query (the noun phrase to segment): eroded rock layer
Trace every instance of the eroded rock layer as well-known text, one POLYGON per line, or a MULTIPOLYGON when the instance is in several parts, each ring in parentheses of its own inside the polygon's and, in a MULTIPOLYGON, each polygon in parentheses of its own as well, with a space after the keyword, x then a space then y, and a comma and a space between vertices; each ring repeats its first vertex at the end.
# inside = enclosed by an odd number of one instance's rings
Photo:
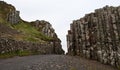
POLYGON ((95 59, 101 62, 106 64, 110 64, 114 66, 120 67, 120 6, 118 7, 112 7, 106 6, 106 7, 98 9, 96 9, 94 13, 86 14, 85 17, 82 18, 74 21, 73 22, 70 26, 70 30, 68 31, 67 40, 68 54, 73 55, 78 55, 86 57, 86 58, 95 59))

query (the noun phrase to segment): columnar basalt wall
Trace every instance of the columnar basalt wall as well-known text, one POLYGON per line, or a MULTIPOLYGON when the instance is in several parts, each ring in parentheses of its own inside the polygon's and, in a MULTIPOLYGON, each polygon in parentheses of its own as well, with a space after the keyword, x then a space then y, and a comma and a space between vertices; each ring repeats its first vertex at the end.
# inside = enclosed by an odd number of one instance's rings
POLYGON ((95 10, 95 12, 94 13, 86 14, 85 17, 82 18, 78 20, 73 21, 73 22, 70 26, 70 30, 68 31, 67 40, 68 54, 73 55, 77 55, 84 56, 84 57, 97 60, 105 64, 110 64, 114 66, 120 67, 120 6, 118 7, 112 7, 106 6, 106 7, 99 9, 95 10))

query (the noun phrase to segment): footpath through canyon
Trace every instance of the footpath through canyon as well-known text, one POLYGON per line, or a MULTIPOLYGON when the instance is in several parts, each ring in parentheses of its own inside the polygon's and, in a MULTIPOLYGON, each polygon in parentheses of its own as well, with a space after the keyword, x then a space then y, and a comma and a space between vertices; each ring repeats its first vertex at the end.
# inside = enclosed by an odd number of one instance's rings
POLYGON ((104 65, 98 62, 93 60, 89 60, 84 58, 82 58, 75 56, 77 57, 72 56, 60 55, 33 55, 33 56, 17 57, 6 59, 2 60, 1 58, 0 61, 0 70, 118 70, 110 66, 106 65, 104 65))
POLYGON ((95 13, 91 13, 86 15, 82 18, 74 21, 73 22, 70 26, 70 30, 68 31, 67 40, 67 45, 68 51, 67 55, 64 55, 64 51, 62 48, 61 41, 56 34, 54 29, 51 24, 47 21, 43 20, 38 20, 30 22, 28 22, 24 20, 19 16, 20 12, 21 11, 17 11, 15 7, 3 1, 0 1, 0 70, 115 70, 120 69, 120 7, 112 7, 107 6, 103 8, 95 10, 95 13))

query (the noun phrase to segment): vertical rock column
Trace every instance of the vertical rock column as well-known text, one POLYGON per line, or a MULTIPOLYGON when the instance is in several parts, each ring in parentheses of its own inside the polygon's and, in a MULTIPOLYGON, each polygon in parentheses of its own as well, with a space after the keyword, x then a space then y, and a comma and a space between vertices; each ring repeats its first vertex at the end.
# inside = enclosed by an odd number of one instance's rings
POLYGON ((95 13, 86 14, 85 17, 82 18, 78 20, 73 21, 73 22, 70 27, 70 30, 68 32, 67 38, 68 54, 72 55, 77 55, 84 56, 84 57, 97 60, 105 64, 111 64, 111 65, 119 67, 120 65, 120 7, 111 7, 107 6, 106 7, 99 9, 97 9, 96 8, 95 13))
POLYGON ((7 21, 12 24, 17 24, 20 20, 20 18, 19 13, 21 12, 17 11, 10 11, 12 12, 8 13, 7 17, 7 21))

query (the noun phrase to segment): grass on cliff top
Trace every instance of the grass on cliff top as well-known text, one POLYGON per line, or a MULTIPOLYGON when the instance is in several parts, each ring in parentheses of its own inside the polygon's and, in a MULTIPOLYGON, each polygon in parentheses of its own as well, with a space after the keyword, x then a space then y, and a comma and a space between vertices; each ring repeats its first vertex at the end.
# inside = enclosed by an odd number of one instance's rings
POLYGON ((36 42, 48 41, 52 39, 51 38, 46 36, 39 31, 34 27, 27 22, 25 22, 21 21, 20 23, 13 25, 13 28, 17 30, 23 34, 24 35, 23 40, 27 41, 36 42))

